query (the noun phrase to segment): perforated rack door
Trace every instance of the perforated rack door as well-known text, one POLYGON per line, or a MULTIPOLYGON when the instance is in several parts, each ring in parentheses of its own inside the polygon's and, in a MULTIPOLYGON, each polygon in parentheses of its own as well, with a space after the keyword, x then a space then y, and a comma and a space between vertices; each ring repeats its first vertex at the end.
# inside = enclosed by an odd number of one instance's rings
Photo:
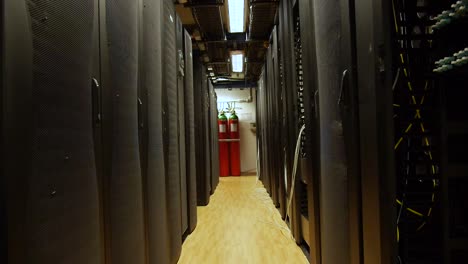
POLYGON ((140 66, 141 75, 140 88, 144 97, 146 121, 143 128, 147 137, 147 146, 144 148, 147 152, 147 166, 146 175, 144 175, 145 183, 144 187, 146 191, 146 219, 148 246, 148 260, 150 264, 169 263, 170 255, 168 248, 169 241, 168 232, 168 225, 167 218, 162 216, 167 215, 166 186, 166 175, 164 159, 164 138, 163 99, 162 64, 163 52, 162 48, 163 20, 163 5, 160 0, 143 0, 142 38, 143 43, 139 46, 143 48, 144 52, 140 52, 141 59, 140 66))
POLYGON ((182 237, 181 223, 182 219, 181 212, 181 190, 179 140, 178 94, 177 85, 178 68, 177 61, 176 14, 174 7, 173 2, 169 0, 164 0, 163 23, 164 21, 163 46, 163 52, 164 56, 163 61, 164 68, 163 75, 163 84, 164 90, 163 97, 165 101, 164 105, 165 113, 165 129, 166 181, 167 191, 168 217, 170 240, 169 247, 171 258, 171 262, 176 261, 179 257, 181 251, 182 237))
POLYGON ((37 0, 21 1, 2 1, 5 6, 5 22, 2 26, 5 31, 5 66, 5 78, 3 114, 4 128, 4 166, 7 186, 8 216, 8 258, 10 263, 83 263, 98 264, 102 262, 99 214, 99 204, 95 157, 93 145, 91 79, 92 81, 93 48, 97 46, 98 39, 93 29, 97 27, 95 0, 46 2, 37 0))
POLYGON ((187 178, 188 200, 188 205, 189 233, 194 231, 197 221, 197 202, 196 198, 198 166, 196 160, 196 148, 201 146, 196 139, 196 127, 195 115, 200 115, 200 113, 195 111, 195 103, 200 102, 194 100, 194 79, 192 42, 191 35, 186 31, 184 31, 185 51, 185 85, 183 97, 185 99, 186 113, 185 121, 186 127, 186 134, 187 166, 187 178))
POLYGON ((110 166, 111 170, 108 181, 108 206, 110 230, 110 247, 112 263, 145 263, 145 247, 143 194, 138 131, 138 62, 138 51, 139 43, 138 28, 139 10, 137 1, 113 0, 106 0, 106 18, 102 22, 107 31, 108 49, 108 65, 109 83, 103 88, 110 90, 111 98, 107 98, 112 110, 112 115, 107 117, 112 123, 112 131, 107 131, 109 145, 107 147, 111 148, 110 166))

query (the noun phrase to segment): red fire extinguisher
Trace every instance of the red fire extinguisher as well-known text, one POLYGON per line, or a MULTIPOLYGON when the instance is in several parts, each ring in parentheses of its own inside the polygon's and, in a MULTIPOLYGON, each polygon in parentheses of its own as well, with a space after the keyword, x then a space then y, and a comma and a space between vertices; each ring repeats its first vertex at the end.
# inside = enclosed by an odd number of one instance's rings
POLYGON ((234 176, 240 176, 241 174, 240 163, 240 143, 239 124, 239 120, 235 112, 236 111, 233 111, 230 117, 228 122, 230 139, 230 157, 231 175, 234 176))
POLYGON ((221 111, 218 117, 218 128, 219 150, 219 158, 220 172, 220 176, 229 176, 230 169, 229 166, 229 141, 228 143, 229 136, 227 127, 228 125, 228 121, 223 111, 221 111))

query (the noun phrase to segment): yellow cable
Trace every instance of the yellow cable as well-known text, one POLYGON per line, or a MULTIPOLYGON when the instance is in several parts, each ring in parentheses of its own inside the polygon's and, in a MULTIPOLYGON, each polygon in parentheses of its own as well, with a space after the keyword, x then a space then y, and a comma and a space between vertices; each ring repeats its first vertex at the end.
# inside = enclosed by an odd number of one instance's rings
POLYGON ((396 150, 399 146, 403 140, 403 137, 401 137, 398 141, 394 147, 394 150, 396 150))
POLYGON ((412 91, 413 91, 413 89, 410 81, 407 82, 409 90, 412 91))
POLYGON ((398 243, 400 239, 399 228, 397 224, 397 226, 397 241, 398 243))
MULTIPOLYGON (((405 206, 405 209, 410 212, 418 216, 423 217, 425 216, 421 213, 411 208, 405 206)), ((402 207, 403 205, 401 201, 397 199, 397 203, 401 205, 402 207)))
POLYGON ((411 122, 405 131, 405 133, 408 133, 411 129, 413 125, 411 122))
MULTIPOLYGON (((396 32, 399 33, 399 30, 397 20, 395 5, 394 0, 392 0, 392 6, 394 22, 396 32)), ((423 218, 423 214, 420 213, 406 206, 406 210, 423 218)), ((422 119, 419 109, 416 109, 415 117, 418 119, 422 119)), ((402 136, 398 141, 394 148, 396 150, 403 140, 402 136)), ((405 63, 403 53, 400 53, 400 59, 403 66, 405 63)), ((410 92, 413 92, 412 83, 409 81, 407 82, 410 92)), ((419 231, 426 225, 425 221, 416 229, 419 231)), ((400 239, 399 228, 397 224, 397 241, 399 242, 400 239)), ((424 105, 425 95, 423 95, 420 102, 420 105, 424 105)), ((404 133, 408 133, 412 127, 413 124, 410 124, 404 133)), ((406 68, 407 67, 403 67, 404 73, 407 78, 408 76, 408 72, 406 68)), ((428 81, 426 80, 424 91, 428 91, 428 81)), ((412 101, 416 106, 416 99, 413 93, 412 96, 412 101)), ((424 125, 422 121, 420 125, 423 133, 425 132, 424 125)), ((425 137, 426 146, 430 147, 429 141, 427 137, 425 137)), ((431 161, 433 160, 432 153, 429 149, 429 157, 431 161)), ((432 193, 432 202, 436 201, 435 200, 435 192, 432 193)), ((432 212, 432 207, 430 207, 427 216, 430 216, 432 212)), ((437 186, 435 179, 433 180, 434 191, 437 186)), ((433 174, 435 174, 435 167, 436 166, 432 165, 433 174)), ((430 47, 432 47, 432 40, 428 40, 430 47)), ((397 204, 398 202, 403 207, 403 203, 397 199, 397 204)), ((394 104, 394 106, 399 106, 401 105, 394 104)))
POLYGON ((425 220, 418 228, 417 231, 420 231, 426 224, 425 220))

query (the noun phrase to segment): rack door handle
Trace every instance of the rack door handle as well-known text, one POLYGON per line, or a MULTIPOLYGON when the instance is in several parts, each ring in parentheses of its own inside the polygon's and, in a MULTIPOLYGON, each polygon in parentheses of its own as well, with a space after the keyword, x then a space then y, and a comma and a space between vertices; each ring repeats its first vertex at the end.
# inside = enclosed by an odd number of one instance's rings
POLYGON ((96 78, 92 78, 91 83, 92 103, 92 116, 93 124, 96 126, 100 124, 102 119, 101 112, 101 95, 100 86, 98 81, 96 78))
POLYGON ((340 94, 338 100, 338 106, 341 106, 344 101, 344 96, 345 84, 346 78, 348 74, 348 69, 345 69, 342 74, 341 82, 340 87, 340 94))

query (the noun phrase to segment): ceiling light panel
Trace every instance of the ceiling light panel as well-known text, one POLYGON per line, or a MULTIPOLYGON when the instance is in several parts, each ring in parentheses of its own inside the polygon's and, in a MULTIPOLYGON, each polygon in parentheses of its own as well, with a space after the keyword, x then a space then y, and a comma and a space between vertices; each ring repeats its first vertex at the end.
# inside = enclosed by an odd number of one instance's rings
POLYGON ((240 73, 243 72, 243 54, 232 54, 231 57, 233 73, 234 72, 240 73))
POLYGON ((233 33, 238 33, 243 32, 246 30, 244 28, 245 24, 244 20, 245 16, 245 0, 229 0, 228 2, 229 18, 229 24, 230 32, 233 33))

